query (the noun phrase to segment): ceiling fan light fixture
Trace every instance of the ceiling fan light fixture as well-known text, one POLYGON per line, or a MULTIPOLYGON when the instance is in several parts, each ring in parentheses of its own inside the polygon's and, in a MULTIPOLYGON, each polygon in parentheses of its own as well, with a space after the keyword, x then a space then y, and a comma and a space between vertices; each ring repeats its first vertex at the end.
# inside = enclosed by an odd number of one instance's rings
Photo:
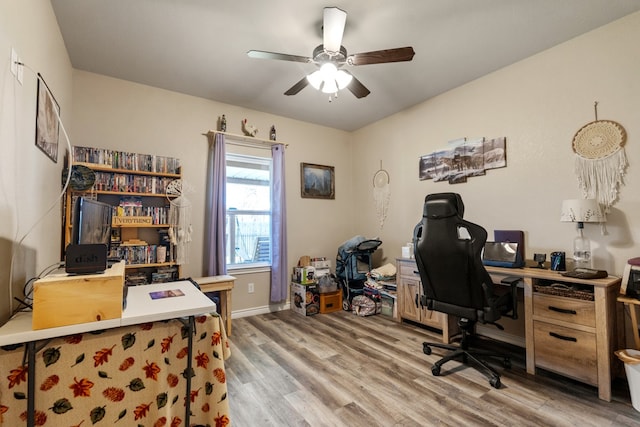
POLYGON ((351 82, 353 78, 353 76, 348 72, 344 70, 338 70, 335 77, 338 87, 341 90, 348 86, 351 82))
POLYGON ((353 78, 353 76, 348 72, 344 70, 339 70, 335 64, 331 62, 323 63, 319 70, 317 70, 307 76, 307 80, 312 87, 325 93, 335 93, 347 87, 353 78))
POLYGON ((309 83, 314 89, 319 90, 323 82, 323 78, 322 73, 320 70, 316 70, 316 71, 310 74, 306 77, 309 83))
POLYGON ((323 93, 327 93, 332 94, 338 92, 339 89, 336 81, 335 78, 331 78, 324 80, 321 90, 323 93))

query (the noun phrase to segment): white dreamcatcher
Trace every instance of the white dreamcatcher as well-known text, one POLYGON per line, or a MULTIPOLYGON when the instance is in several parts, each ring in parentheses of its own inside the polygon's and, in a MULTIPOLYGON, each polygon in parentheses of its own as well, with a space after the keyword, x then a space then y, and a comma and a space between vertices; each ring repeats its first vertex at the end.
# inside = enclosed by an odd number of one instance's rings
POLYGON ((192 193, 193 189, 188 186, 183 180, 179 179, 170 182, 167 186, 165 194, 170 204, 169 215, 169 238, 173 248, 175 248, 175 260, 176 264, 180 265, 188 263, 189 245, 192 239, 192 234, 191 215, 192 205, 185 193, 192 193))
POLYGON ((376 215, 381 229, 383 228, 387 215, 390 198, 390 191, 389 184, 390 180, 388 172, 382 168, 382 162, 380 162, 380 169, 373 175, 373 194, 376 211, 376 215))
POLYGON ((585 198, 596 198, 607 213, 617 199, 619 187, 623 182, 627 161, 624 147, 626 140, 626 131, 619 123, 609 120, 598 120, 597 108, 598 102, 594 102, 595 120, 582 127, 575 135, 572 142, 572 148, 576 155, 575 169, 580 188, 585 198))

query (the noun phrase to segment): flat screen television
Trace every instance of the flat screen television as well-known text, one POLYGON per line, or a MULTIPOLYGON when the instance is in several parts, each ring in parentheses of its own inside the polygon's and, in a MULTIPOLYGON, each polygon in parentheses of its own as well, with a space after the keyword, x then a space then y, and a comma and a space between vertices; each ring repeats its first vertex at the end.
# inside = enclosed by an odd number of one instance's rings
POLYGON ((72 219, 72 234, 70 244, 66 247, 65 262, 65 268, 68 273, 87 274, 104 271, 107 266, 107 257, 111 240, 112 206, 89 198, 79 197, 74 203, 72 219))

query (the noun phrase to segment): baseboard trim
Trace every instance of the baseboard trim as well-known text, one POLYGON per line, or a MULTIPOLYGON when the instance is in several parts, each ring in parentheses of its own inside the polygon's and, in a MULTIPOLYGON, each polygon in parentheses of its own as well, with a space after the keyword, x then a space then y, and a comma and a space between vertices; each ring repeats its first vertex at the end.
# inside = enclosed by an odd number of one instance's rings
POLYGON ((281 311, 290 309, 290 304, 289 302, 281 304, 276 304, 240 310, 232 311, 232 319, 252 316, 262 314, 281 311))

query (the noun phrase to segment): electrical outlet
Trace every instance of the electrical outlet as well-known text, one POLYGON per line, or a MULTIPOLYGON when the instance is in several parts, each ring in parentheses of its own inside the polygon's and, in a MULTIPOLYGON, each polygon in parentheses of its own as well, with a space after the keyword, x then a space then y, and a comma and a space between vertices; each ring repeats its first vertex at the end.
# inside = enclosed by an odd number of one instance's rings
POLYGON ((248 293, 254 293, 255 289, 254 287, 254 283, 248 283, 248 293))
POLYGON ((14 48, 11 49, 10 68, 11 72, 16 78, 21 85, 23 82, 23 66, 18 64, 22 61, 14 48))
POLYGON ((18 63, 18 57, 17 53, 13 47, 11 50, 10 69, 12 74, 17 78, 18 74, 18 66, 17 61, 18 63))

